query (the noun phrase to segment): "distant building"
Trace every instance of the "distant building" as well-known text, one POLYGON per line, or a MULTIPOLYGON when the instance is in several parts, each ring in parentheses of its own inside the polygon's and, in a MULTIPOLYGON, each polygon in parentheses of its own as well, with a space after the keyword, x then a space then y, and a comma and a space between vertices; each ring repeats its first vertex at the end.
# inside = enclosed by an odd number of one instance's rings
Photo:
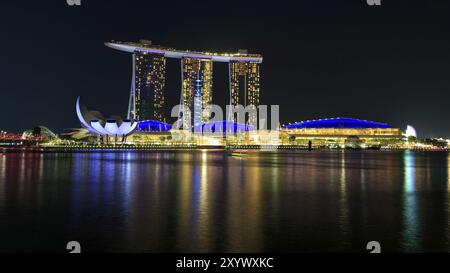
MULTIPOLYGON (((231 105, 235 106, 240 105, 246 106, 251 105, 258 106, 260 102, 260 64, 256 62, 230 62, 229 66, 230 74, 230 87, 231 105)), ((246 118, 246 123, 256 124, 257 119, 256 115, 251 115, 246 118)), ((231 117, 230 120, 234 120, 231 117)))
POLYGON ((293 140, 297 139, 320 140, 325 140, 334 141, 337 143, 343 143, 358 139, 368 142, 372 142, 382 140, 398 140, 402 138, 402 132, 399 128, 395 128, 385 123, 349 118, 330 118, 328 119, 323 119, 299 122, 287 125, 282 128, 283 133, 288 135, 293 140))
POLYGON ((180 105, 190 108, 191 116, 194 116, 194 99, 200 95, 195 92, 201 92, 201 111, 204 116, 203 120, 207 120, 210 114, 206 112, 207 107, 212 103, 213 65, 212 60, 208 59, 192 58, 182 58, 182 92, 180 96, 180 105), (196 85, 197 81, 202 82, 199 89, 196 85))
POLYGON ((149 54, 146 52, 136 52, 133 56, 133 61, 134 73, 132 87, 132 91, 130 95, 129 112, 128 118, 132 118, 136 120, 151 120, 164 121, 164 111, 165 99, 164 95, 165 85, 165 79, 166 59, 163 54, 149 54))
POLYGON ((40 126, 37 126, 32 129, 27 130, 22 133, 22 138, 25 139, 31 137, 41 137, 49 140, 57 138, 57 135, 51 131, 51 130, 44 126, 40 126))
POLYGON ((407 125, 407 127, 405 133, 405 137, 409 138, 410 137, 418 138, 417 137, 417 133, 414 127, 410 125, 407 125))

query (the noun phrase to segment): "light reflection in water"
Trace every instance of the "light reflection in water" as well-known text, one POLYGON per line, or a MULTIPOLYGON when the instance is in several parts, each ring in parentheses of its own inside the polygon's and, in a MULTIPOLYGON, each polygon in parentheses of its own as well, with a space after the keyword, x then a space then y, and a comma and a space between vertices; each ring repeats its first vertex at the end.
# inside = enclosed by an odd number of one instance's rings
POLYGON ((225 230, 224 236, 227 238, 226 251, 229 252, 237 251, 248 252, 256 250, 261 251, 262 247, 262 231, 263 227, 261 221, 263 216, 262 207, 263 203, 261 186, 262 182, 261 174, 266 172, 268 167, 262 168, 259 164, 260 157, 251 157, 242 159, 229 157, 229 170, 226 185, 226 205, 227 209, 226 213, 225 230))
POLYGON ((241 199, 240 192, 238 186, 242 182, 235 178, 243 173, 243 168, 240 161, 242 159, 237 159, 234 161, 228 162, 229 165, 227 175, 227 180, 224 191, 225 191, 226 203, 227 210, 225 213, 225 218, 224 235, 226 242, 226 247, 227 251, 233 251, 232 247, 237 245, 239 239, 231 235, 234 234, 234 231, 239 224, 237 221, 243 216, 239 214, 239 202, 234 201, 241 199))
MULTIPOLYGON (((253 209, 244 212, 248 216, 243 218, 244 222, 243 225, 249 228, 245 233, 248 238, 246 238, 249 249, 246 251, 251 251, 251 249, 261 249, 262 237, 262 230, 263 226, 261 222, 263 217, 262 206, 264 201, 262 198, 262 184, 265 180, 260 177, 262 173, 266 174, 266 169, 271 167, 262 168, 259 162, 261 158, 257 157, 255 158, 250 158, 251 162, 250 164, 254 165, 249 175, 243 182, 245 184, 244 191, 246 193, 244 196, 245 200, 248 200, 248 205, 245 206, 253 209)), ((237 230, 235 232, 241 233, 241 231, 237 230)), ((242 245, 242 241, 240 244, 242 245)))
POLYGON ((76 228, 79 222, 79 218, 81 217, 78 212, 80 211, 79 207, 82 203, 82 194, 81 192, 82 188, 82 184, 86 177, 83 174, 84 166, 88 161, 84 159, 85 154, 75 153, 73 156, 73 172, 71 173, 73 177, 72 179, 74 188, 71 192, 70 200, 70 207, 69 226, 76 228))
POLYGON ((25 154, 21 154, 20 157, 21 158, 20 163, 20 167, 19 184, 19 195, 21 198, 24 194, 25 186, 25 173, 26 169, 25 166, 26 160, 26 156, 25 154))
MULTIPOLYGON (((342 150, 340 160, 340 166, 339 189, 340 196, 339 203, 339 218, 340 230, 344 238, 348 238, 349 234, 348 229, 348 220, 349 222, 348 216, 349 214, 347 198, 347 191, 346 168, 347 170, 346 161, 346 153, 342 150)), ((340 247, 346 247, 346 244, 345 244, 340 247)), ((346 242, 348 240, 343 240, 346 242)))
POLYGON ((210 236, 210 223, 209 218, 210 214, 209 209, 209 197, 208 199, 209 194, 208 190, 209 186, 209 183, 214 183, 214 181, 208 180, 208 153, 204 150, 201 155, 201 164, 200 187, 200 203, 198 207, 199 221, 198 226, 199 228, 197 232, 199 233, 200 245, 201 249, 205 251, 211 251, 209 241, 207 238, 210 236))
POLYGON ((178 216, 178 221, 176 230, 177 232, 177 243, 191 241, 192 238, 191 233, 192 232, 190 226, 192 214, 191 215, 192 197, 192 190, 193 176, 196 176, 192 167, 192 159, 195 154, 187 153, 181 153, 181 168, 180 175, 178 179, 178 183, 180 188, 179 195, 177 202, 179 206, 177 214, 178 216))
POLYGON ((222 152, 179 151, 175 152, 130 153, 22 154, 0 155, 0 249, 40 249, 44 247, 58 251, 61 244, 68 239, 82 240, 94 251, 156 251, 217 252, 302 251, 365 251, 364 246, 368 239, 383 241, 383 249, 396 251, 449 250, 450 232, 450 156, 432 153, 335 151, 330 152, 262 153, 243 159, 233 158, 222 152), (34 231, 27 234, 25 227, 34 231))
POLYGON ((2 154, 0 154, 0 215, 2 214, 1 210, 4 203, 5 202, 1 202, 5 199, 5 193, 6 175, 6 155, 2 154))
POLYGON ((446 231, 446 246, 447 252, 450 252, 450 153, 448 153, 447 158, 447 194, 446 203, 447 201, 446 207, 447 211, 446 212, 447 219, 446 223, 447 223, 445 231, 446 231))
POLYGON ((125 153, 127 154, 122 154, 123 159, 121 159, 125 162, 121 165, 121 175, 122 173, 121 180, 121 191, 122 189, 124 195, 122 203, 123 204, 123 208, 126 212, 128 215, 130 212, 129 208, 132 202, 130 199, 131 189, 133 177, 132 176, 133 172, 132 171, 132 164, 130 163, 132 158, 130 153, 125 153))
POLYGON ((272 166, 270 170, 271 170, 271 182, 272 186, 271 193, 271 200, 270 200, 272 204, 271 209, 271 217, 272 221, 276 221, 276 213, 279 208, 279 196, 278 192, 279 188, 279 183, 283 183, 285 181, 279 181, 279 171, 280 169, 278 165, 279 163, 279 155, 274 153, 273 164, 276 166, 272 166))
POLYGON ((447 158, 447 190, 450 194, 450 153, 448 153, 447 158))
POLYGON ((402 235, 402 242, 405 249, 416 252, 421 250, 418 247, 417 214, 417 204, 415 188, 416 187, 415 182, 416 175, 415 162, 415 157, 414 153, 409 151, 405 151, 403 156, 404 174, 403 202, 403 213, 404 229, 402 235))

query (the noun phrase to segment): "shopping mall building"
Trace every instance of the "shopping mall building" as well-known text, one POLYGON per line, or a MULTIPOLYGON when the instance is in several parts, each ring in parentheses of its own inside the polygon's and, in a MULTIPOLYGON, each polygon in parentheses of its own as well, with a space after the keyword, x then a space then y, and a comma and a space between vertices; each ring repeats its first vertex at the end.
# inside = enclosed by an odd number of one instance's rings
POLYGON ((322 146, 335 146, 349 145, 372 146, 393 144, 402 140, 403 136, 401 129, 393 127, 385 123, 376 122, 349 118, 330 118, 328 119, 323 119, 299 122, 286 125, 282 128, 284 143, 288 142, 295 145, 299 145, 311 142, 315 145, 322 146))

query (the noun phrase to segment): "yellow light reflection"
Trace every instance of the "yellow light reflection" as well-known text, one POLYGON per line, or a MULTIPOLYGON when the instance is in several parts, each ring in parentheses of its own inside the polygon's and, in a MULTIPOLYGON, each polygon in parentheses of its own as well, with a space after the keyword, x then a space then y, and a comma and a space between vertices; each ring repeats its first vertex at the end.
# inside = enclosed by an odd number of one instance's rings
POLYGON ((210 231, 209 215, 208 184, 209 183, 208 178, 208 155, 207 151, 202 151, 201 160, 200 188, 200 199, 198 208, 199 222, 198 228, 200 243, 202 251, 209 251, 210 247, 210 240, 208 239, 210 231))
POLYGON ((178 200, 179 209, 177 231, 177 240, 180 244, 190 241, 190 225, 192 213, 191 214, 192 196, 192 183, 193 181, 192 176, 193 170, 191 162, 193 154, 191 153, 184 153, 179 155, 181 162, 180 161, 181 168, 180 175, 178 179, 180 187, 179 191, 178 200))
POLYGON ((255 157, 237 161, 233 160, 229 164, 233 164, 228 170, 227 196, 226 231, 224 235, 227 239, 227 252, 251 252, 260 251, 262 248, 261 244, 263 243, 262 237, 263 233, 262 228, 262 219, 263 214, 262 209, 263 201, 262 190, 261 186, 264 169, 259 163, 260 157, 255 157))
POLYGON ((243 225, 249 228, 248 232, 245 233, 247 238, 250 242, 248 251, 257 249, 261 249, 262 237, 262 229, 261 231, 262 223, 261 219, 262 217, 262 197, 261 182, 262 184, 261 174, 264 170, 261 166, 260 162, 261 157, 259 156, 252 159, 251 165, 249 172, 249 177, 245 181, 245 186, 247 189, 243 192, 249 193, 245 199, 248 203, 247 207, 252 208, 252 210, 247 212, 247 220, 246 218, 247 225, 243 225))

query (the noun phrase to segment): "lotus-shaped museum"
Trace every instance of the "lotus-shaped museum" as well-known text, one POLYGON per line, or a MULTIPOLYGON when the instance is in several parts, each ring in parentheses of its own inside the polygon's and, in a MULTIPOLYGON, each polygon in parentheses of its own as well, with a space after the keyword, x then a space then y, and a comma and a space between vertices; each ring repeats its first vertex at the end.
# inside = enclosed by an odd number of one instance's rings
POLYGON ((131 120, 122 118, 118 116, 114 116, 107 119, 105 119, 101 113, 97 111, 89 111, 85 105, 80 102, 80 97, 77 97, 76 108, 77 115, 83 127, 93 134, 103 136, 122 137, 124 138, 132 133, 136 128, 138 124, 136 121, 131 120))

